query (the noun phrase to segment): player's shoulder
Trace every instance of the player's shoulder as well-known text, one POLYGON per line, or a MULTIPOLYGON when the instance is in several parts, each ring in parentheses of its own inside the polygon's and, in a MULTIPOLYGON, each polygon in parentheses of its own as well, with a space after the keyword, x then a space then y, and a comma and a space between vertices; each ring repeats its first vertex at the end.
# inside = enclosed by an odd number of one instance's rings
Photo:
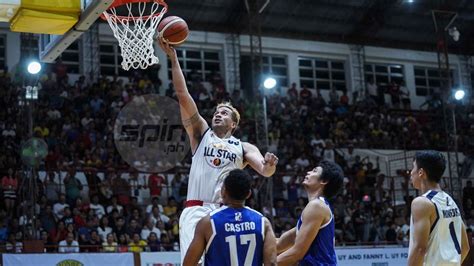
POLYGON ((258 211, 251 208, 247 206, 245 206, 245 210, 249 211, 249 212, 263 217, 264 215, 258 211))
POLYGON ((311 215, 329 214, 330 215, 331 210, 324 200, 317 198, 316 199, 310 200, 307 205, 303 211, 303 213, 305 216, 309 215, 313 216, 311 215))
POLYGON ((418 196, 412 201, 411 206, 412 212, 419 212, 421 213, 428 210, 434 210, 435 206, 434 205, 430 199, 424 196, 418 196))
POLYGON ((215 216, 215 215, 220 213, 228 209, 228 207, 224 205, 225 206, 221 206, 221 207, 214 210, 209 213, 209 215, 210 217, 215 216))

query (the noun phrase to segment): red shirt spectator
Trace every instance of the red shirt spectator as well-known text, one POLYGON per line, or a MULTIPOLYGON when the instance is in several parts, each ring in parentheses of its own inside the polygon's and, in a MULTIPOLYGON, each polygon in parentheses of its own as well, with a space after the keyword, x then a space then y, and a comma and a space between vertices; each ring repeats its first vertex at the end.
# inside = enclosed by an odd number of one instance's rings
POLYGON ((162 186, 165 185, 166 185, 166 181, 164 177, 165 176, 159 175, 156 173, 154 173, 150 175, 148 179, 148 185, 150 190, 150 194, 151 198, 155 197, 159 197, 161 194, 162 186))
POLYGON ((308 99, 312 97, 312 94, 310 90, 305 86, 307 85, 304 85, 302 90, 300 91, 300 95, 301 99, 308 99))

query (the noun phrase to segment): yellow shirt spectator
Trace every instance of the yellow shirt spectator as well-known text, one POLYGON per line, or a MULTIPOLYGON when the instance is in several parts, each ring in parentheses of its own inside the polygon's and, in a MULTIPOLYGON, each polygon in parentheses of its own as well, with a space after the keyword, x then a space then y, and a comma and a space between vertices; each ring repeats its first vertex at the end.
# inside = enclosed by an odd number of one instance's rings
POLYGON ((117 252, 117 243, 115 242, 110 243, 110 244, 106 242, 103 242, 102 247, 103 245, 103 252, 117 252))
POLYGON ((129 244, 129 251, 139 253, 139 252, 143 252, 145 247, 147 246, 147 242, 143 240, 140 240, 137 242, 134 241, 129 244))

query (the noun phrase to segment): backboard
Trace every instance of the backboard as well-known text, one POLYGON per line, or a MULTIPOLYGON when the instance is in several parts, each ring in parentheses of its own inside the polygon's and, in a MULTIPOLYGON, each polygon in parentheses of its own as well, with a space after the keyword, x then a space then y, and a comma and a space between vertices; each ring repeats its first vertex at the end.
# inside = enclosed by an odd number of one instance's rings
POLYGON ((60 54, 71 44, 90 28, 99 17, 113 2, 113 0, 81 0, 81 6, 82 10, 79 21, 75 25, 75 26, 63 35, 59 35, 41 34, 39 44, 39 57, 42 62, 49 63, 53 63, 60 54))

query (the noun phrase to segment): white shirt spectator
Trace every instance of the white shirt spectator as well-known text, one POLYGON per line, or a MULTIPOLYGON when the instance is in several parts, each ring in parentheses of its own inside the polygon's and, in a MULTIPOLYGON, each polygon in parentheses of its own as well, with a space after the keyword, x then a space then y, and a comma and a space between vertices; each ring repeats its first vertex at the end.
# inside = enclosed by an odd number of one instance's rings
POLYGON ((84 128, 85 127, 94 120, 92 119, 94 118, 89 117, 85 117, 81 119, 81 124, 84 128))
POLYGON ((300 157, 296 159, 295 164, 301 169, 303 169, 309 166, 309 160, 305 157, 300 157))
POLYGON ((52 120, 56 120, 61 118, 61 113, 56 109, 52 109, 54 110, 50 110, 47 112, 47 116, 52 120))
POLYGON ((97 232, 100 237, 103 240, 101 241, 106 241, 107 237, 108 234, 113 232, 111 227, 107 227, 103 228, 100 226, 97 228, 97 232))
POLYGON ((115 206, 111 205, 107 207, 107 213, 109 214, 114 210, 112 209, 117 209, 119 213, 122 213, 123 209, 124 208, 120 205, 115 206))
MULTIPOLYGON (((146 209, 146 213, 149 214, 151 213, 154 206, 154 205, 151 204, 147 206, 146 209)), ((160 204, 157 205, 157 206, 159 210, 160 213, 164 213, 164 210, 162 205, 160 204)))
POLYGON ((16 133, 14 129, 6 129, 2 131, 2 135, 5 137, 12 136, 10 137, 15 137, 16 135, 16 133))
POLYGON ((168 223, 170 219, 165 215, 161 213, 160 213, 159 217, 156 217, 152 215, 151 215, 150 219, 151 217, 153 224, 155 224, 159 221, 163 221, 164 223, 168 223))
POLYGON ((333 162, 335 162, 335 153, 333 149, 331 148, 332 149, 328 149, 324 150, 324 154, 323 159, 326 160, 333 162))
POLYGON ((160 239, 161 235, 161 231, 157 228, 154 226, 151 230, 147 227, 144 227, 141 232, 141 238, 145 240, 147 239, 150 234, 150 233, 154 232, 157 236, 158 239, 160 239))
POLYGON ((66 203, 63 204, 59 202, 56 202, 53 207, 53 211, 56 216, 59 220, 63 218, 64 214, 63 215, 63 211, 65 207, 69 207, 70 206, 66 203))
POLYGON ((377 96, 377 85, 374 83, 370 84, 372 83, 367 83, 367 88, 369 96, 377 96))
POLYGON ((105 216, 105 211, 104 207, 100 204, 96 204, 90 203, 90 209, 94 210, 94 212, 98 217, 100 220, 104 214, 105 216))
POLYGON ((61 253, 79 253, 79 245, 77 241, 73 240, 70 246, 67 242, 66 240, 63 240, 59 242, 59 247, 58 252, 61 253))
POLYGON ((410 99, 410 93, 407 87, 403 86, 400 86, 400 95, 401 99, 410 99))

